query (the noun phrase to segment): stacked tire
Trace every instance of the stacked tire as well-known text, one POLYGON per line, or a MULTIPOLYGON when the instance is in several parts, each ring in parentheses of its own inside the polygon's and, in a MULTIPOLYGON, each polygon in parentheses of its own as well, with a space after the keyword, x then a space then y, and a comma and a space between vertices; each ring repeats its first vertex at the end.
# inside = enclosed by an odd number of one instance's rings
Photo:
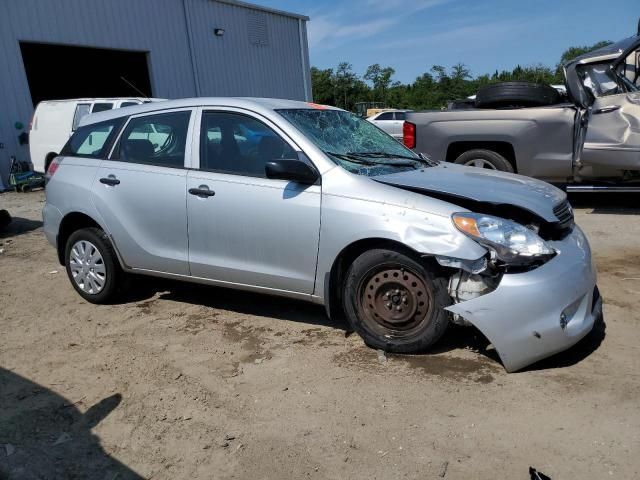
POLYGON ((560 103, 561 99, 560 93, 554 88, 549 85, 530 82, 516 81, 511 82, 504 82, 487 85, 480 88, 477 93, 475 103, 477 108, 498 108, 521 107, 532 107, 547 106, 560 103))

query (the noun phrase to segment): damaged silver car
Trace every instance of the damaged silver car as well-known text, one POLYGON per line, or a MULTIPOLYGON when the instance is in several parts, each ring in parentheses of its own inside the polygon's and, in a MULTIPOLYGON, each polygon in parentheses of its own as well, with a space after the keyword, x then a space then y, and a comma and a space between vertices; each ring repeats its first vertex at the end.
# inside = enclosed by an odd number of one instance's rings
POLYGON ((602 305, 588 241, 575 223, 565 193, 549 184, 523 176, 432 161, 409 150, 370 123, 341 109, 287 100, 223 98, 200 98, 149 104, 87 116, 50 167, 43 214, 45 235, 53 244, 75 290, 90 303, 112 302, 126 274, 144 274, 297 298, 324 305, 329 315, 345 315, 353 329, 372 347, 400 353, 425 352, 440 339, 451 322, 477 327, 494 345, 507 371, 514 371, 571 346, 590 331, 602 305))

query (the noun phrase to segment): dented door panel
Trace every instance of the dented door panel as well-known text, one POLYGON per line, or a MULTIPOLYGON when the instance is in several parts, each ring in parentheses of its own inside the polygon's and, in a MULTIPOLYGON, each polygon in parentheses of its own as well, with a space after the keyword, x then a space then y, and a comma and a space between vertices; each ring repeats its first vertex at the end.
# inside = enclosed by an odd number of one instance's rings
POLYGON ((585 144, 581 160, 585 167, 600 167, 613 170, 640 170, 640 92, 632 92, 623 94, 599 97, 595 101, 591 110, 585 144))

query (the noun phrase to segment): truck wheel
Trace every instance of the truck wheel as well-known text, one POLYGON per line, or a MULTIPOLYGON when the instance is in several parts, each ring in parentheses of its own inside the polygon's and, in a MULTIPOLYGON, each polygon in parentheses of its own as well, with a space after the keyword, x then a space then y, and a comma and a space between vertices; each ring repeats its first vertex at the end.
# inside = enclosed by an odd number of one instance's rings
POLYGON ((72 233, 68 238, 65 249, 65 263, 68 276, 75 290, 87 301, 98 304, 108 303, 115 295, 121 275, 120 267, 112 245, 108 237, 100 228, 83 228, 72 233))
POLYGON ((501 155, 491 150, 479 149, 474 149, 463 153, 453 162, 462 165, 496 170, 513 173, 514 172, 513 165, 501 155))
POLYGON ((539 84, 531 82, 516 81, 514 82, 504 82, 487 85, 478 90, 475 103, 477 107, 483 108, 502 107, 529 107, 553 105, 559 103, 561 99, 560 93, 554 88, 545 84, 539 84))
POLYGON ((363 339, 368 346, 390 352, 403 353, 422 352, 439 340, 444 333, 448 324, 448 316, 444 309, 450 302, 446 286, 446 279, 408 256, 395 251, 384 249, 375 249, 366 252, 359 256, 348 269, 344 285, 345 291, 343 306, 350 325, 363 339))

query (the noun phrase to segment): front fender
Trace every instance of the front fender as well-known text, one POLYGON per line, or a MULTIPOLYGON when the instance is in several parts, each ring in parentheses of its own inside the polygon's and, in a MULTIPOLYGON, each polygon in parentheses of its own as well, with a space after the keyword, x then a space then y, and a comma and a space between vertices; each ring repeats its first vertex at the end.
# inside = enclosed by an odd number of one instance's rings
POLYGON ((315 292, 322 304, 324 299, 330 272, 334 263, 344 249, 356 242, 368 239, 388 240, 400 243, 421 254, 451 257, 467 260, 476 260, 486 254, 487 250, 455 229, 449 216, 444 216, 408 207, 364 200, 327 195, 323 197, 320 238, 315 292))

